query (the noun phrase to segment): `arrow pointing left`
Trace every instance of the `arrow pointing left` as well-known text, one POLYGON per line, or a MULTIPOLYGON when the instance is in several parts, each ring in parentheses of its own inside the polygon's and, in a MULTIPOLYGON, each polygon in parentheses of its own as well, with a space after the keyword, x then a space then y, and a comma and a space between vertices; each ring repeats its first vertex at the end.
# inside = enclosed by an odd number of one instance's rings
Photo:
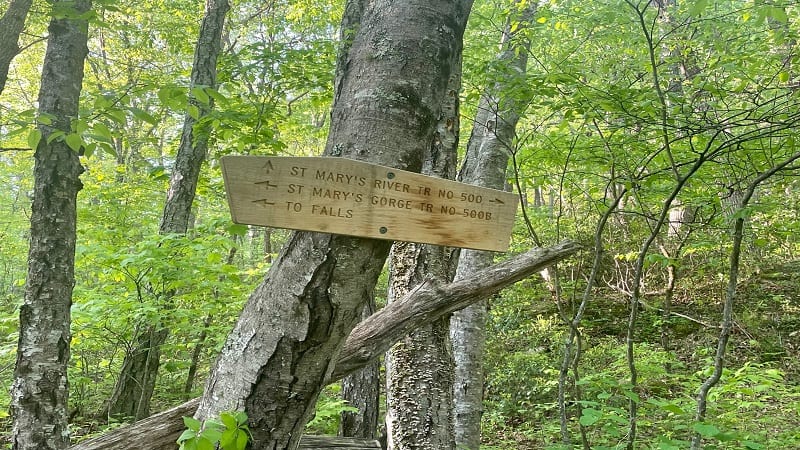
POLYGON ((270 181, 269 180, 265 181, 255 182, 254 184, 263 186, 267 189, 273 188, 277 188, 279 186, 276 184, 274 184, 270 181))

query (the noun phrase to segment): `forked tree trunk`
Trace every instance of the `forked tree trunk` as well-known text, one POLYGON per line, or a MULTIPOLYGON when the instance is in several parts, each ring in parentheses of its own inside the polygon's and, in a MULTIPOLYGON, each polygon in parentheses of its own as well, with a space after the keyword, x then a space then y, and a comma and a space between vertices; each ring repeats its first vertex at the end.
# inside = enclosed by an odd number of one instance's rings
MULTIPOLYGON (((184 234, 189 228, 192 206, 201 167, 207 155, 209 126, 201 122, 214 105, 211 97, 206 104, 197 100, 190 90, 190 103, 199 109, 198 119, 186 114, 179 148, 176 156, 160 228, 162 234, 184 234)), ((160 350, 169 335, 169 329, 160 323, 150 324, 135 338, 136 346, 125 356, 120 374, 109 402, 108 414, 138 420, 150 415, 150 403, 155 387, 160 361, 160 350)), ((225 17, 230 7, 228 0, 208 0, 194 56, 190 88, 216 87, 216 63, 221 50, 221 39, 225 17)), ((169 297, 174 294, 166 291, 163 296, 169 297)))
POLYGON ((25 21, 31 6, 33 0, 11 0, 5 13, 0 19, 0 93, 3 92, 12 60, 20 52, 19 41, 19 37, 24 28, 25 21))
MULTIPOLYGON (((79 97, 82 88, 84 60, 87 54, 88 20, 76 18, 55 18, 51 20, 38 101, 40 117, 47 115, 53 120, 50 124, 38 123, 41 138, 35 151, 34 183, 27 279, 23 304, 20 309, 20 327, 14 381, 11 391, 11 411, 13 418, 11 441, 13 450, 46 450, 67 448, 69 444, 67 367, 70 354, 70 311, 74 281, 74 263, 76 239, 77 195, 82 186, 79 177, 83 170, 77 152, 69 147, 63 138, 49 139, 54 132, 71 133, 71 120, 78 116, 79 97)), ((74 2, 56 2, 55 6, 73 9, 77 18, 91 8, 91 1, 79 0, 74 2)))
MULTIPOLYGON (((327 381, 344 340, 360 318, 362 308, 368 300, 388 253, 389 242, 297 231, 291 236, 262 283, 251 296, 226 343, 210 377, 196 416, 201 419, 216 416, 221 410, 244 409, 249 415, 254 449, 292 449, 296 447, 320 391, 327 381)), ((351 44, 333 108, 330 132, 325 155, 341 156, 413 171, 421 169, 421 149, 430 144, 454 58, 458 55, 471 1, 430 2, 419 0, 397 1, 379 0, 367 4, 362 16, 362 25, 351 44)))
MULTIPOLYGON (((395 345, 386 355, 386 377, 387 393, 386 427, 388 447, 394 450, 423 448, 454 449, 452 411, 453 359, 449 333, 449 317, 445 316, 415 330, 395 345)), ((421 284, 432 281, 449 282, 452 278, 453 267, 449 249, 441 246, 396 242, 392 249, 390 263, 390 282, 388 299, 390 303, 402 298, 421 284)), ((453 60, 453 67, 446 96, 442 100, 442 113, 438 121, 436 133, 424 156, 422 174, 454 180, 459 133, 459 94, 461 87, 461 58, 453 60)))
MULTIPOLYGON (((514 100, 509 87, 519 82, 526 72, 529 43, 525 38, 515 40, 511 30, 511 22, 517 23, 516 31, 524 30, 532 18, 536 9, 534 3, 524 8, 518 16, 510 17, 501 41, 504 50, 498 58, 507 63, 509 68, 505 78, 496 81, 481 98, 473 129, 468 142, 466 155, 459 179, 465 183, 501 190, 505 189, 507 168, 517 123, 525 107, 514 100)), ((482 300, 454 314, 451 320, 450 330, 455 361, 454 405, 455 441, 458 449, 477 450, 480 446, 480 437, 484 381, 483 358, 486 336, 487 300, 482 300)), ((463 250, 460 255, 455 280, 467 280, 480 270, 487 268, 492 264, 494 253, 485 251, 463 250)))

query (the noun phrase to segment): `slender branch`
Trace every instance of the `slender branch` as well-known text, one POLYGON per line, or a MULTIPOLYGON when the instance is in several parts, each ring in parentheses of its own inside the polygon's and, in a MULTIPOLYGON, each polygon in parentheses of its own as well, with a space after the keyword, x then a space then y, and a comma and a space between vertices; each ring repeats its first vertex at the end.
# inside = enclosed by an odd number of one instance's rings
MULTIPOLYGON (((603 242, 603 234, 609 218, 618 207, 627 190, 623 187, 614 199, 612 203, 603 213, 597 225, 594 237, 594 258, 589 278, 580 303, 571 320, 567 321, 570 331, 569 335, 565 342, 563 359, 560 371, 559 382, 558 400, 561 419, 561 427, 562 441, 566 446, 571 444, 568 428, 568 421, 566 403, 566 383, 571 361, 573 357, 572 352, 576 337, 580 343, 580 335, 579 326, 597 280, 602 263, 602 258, 604 253, 603 242)), ((585 450, 590 448, 584 428, 581 424, 582 445, 585 450)), ((573 371, 577 374, 577 356, 580 349, 579 344, 574 359, 573 371)), ((575 385, 579 381, 576 374, 574 381, 575 385)), ((612 178, 611 183, 615 182, 612 178)))
POLYGON ((23 151, 31 151, 34 149, 23 147, 0 147, 0 153, 2 152, 23 151))

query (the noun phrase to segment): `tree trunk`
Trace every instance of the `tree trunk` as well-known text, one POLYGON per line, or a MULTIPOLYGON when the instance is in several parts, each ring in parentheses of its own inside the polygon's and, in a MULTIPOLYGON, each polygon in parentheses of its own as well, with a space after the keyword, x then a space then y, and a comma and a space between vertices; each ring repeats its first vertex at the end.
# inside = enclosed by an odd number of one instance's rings
MULTIPOLYGON (((186 234, 192 215, 191 210, 201 167, 207 155, 209 127, 201 121, 213 108, 213 99, 209 98, 207 103, 198 101, 190 89, 190 104, 198 108, 199 115, 197 120, 188 113, 185 117, 181 139, 174 165, 160 227, 160 234, 186 234)), ((126 354, 121 371, 108 406, 108 415, 128 417, 138 420, 148 416, 150 401, 154 391, 160 362, 160 349, 169 335, 169 329, 162 324, 149 324, 141 334, 136 337, 136 347, 126 354)), ((216 87, 216 63, 221 50, 221 38, 226 14, 231 7, 227 0, 208 0, 194 56, 190 88, 216 87)), ((162 294, 169 297, 173 294, 167 292, 162 294)))
POLYGON ((204 319, 202 329, 194 346, 185 384, 184 385, 184 398, 187 399, 191 398, 191 393, 194 388, 197 372, 200 362, 200 358, 205 345, 205 342, 208 334, 208 330, 212 322, 213 315, 209 314, 208 313, 204 319))
MULTIPOLYGON (((295 449, 319 394, 330 375, 336 357, 345 339, 360 318, 362 308, 368 300, 388 253, 389 242, 297 231, 291 236, 261 284, 251 296, 227 341, 209 379, 197 415, 201 419, 216 416, 220 411, 244 408, 249 415, 254 449, 295 449)), ((453 60, 457 56, 471 2, 427 2, 412 0, 401 2, 382 0, 369 3, 362 14, 362 26, 356 34, 347 57, 334 104, 326 155, 346 157, 418 172, 421 165, 420 149, 430 144, 453 60)))
MULTIPOLYGON (((467 151, 460 175, 460 181, 484 187, 503 190, 506 183, 506 171, 517 124, 523 108, 509 96, 509 90, 526 71, 529 42, 525 39, 521 42, 515 42, 511 29, 512 18, 509 18, 502 39, 503 51, 498 59, 509 63, 509 72, 506 78, 499 80, 482 96, 475 122, 467 147, 467 151)), ((487 301, 483 300, 453 314, 450 328, 455 363, 454 408, 455 442, 458 448, 477 450, 480 446, 480 430, 484 389, 483 353, 485 345, 485 329, 487 314, 487 301)), ((490 266, 495 256, 492 252, 469 250, 463 250, 460 256, 455 280, 468 280, 477 272, 490 266)), ((517 30, 524 30, 536 11, 534 3, 525 8, 513 21, 518 24, 517 30)))
MULTIPOLYGON (((357 371, 343 378, 341 382, 342 388, 342 398, 347 401, 349 405, 357 408, 359 412, 342 412, 340 419, 339 435, 346 437, 375 438, 377 429, 380 406, 380 361, 376 359, 357 371)), ((376 308, 373 296, 364 308, 362 314, 362 320, 365 320, 374 313, 376 308)))
POLYGON ((10 3, 6 12, 0 20, 0 93, 3 92, 12 60, 21 50, 18 43, 20 34, 24 28, 25 21, 31 6, 33 0, 12 0, 10 3))
MULTIPOLYGON (((350 335, 340 353, 330 380, 334 381, 363 367, 383 354, 397 341, 421 325, 429 323, 499 291, 509 285, 525 278, 577 252, 580 248, 577 244, 568 241, 549 248, 539 248, 514 257, 475 274, 473 278, 444 285, 437 283, 427 283, 411 293, 405 298, 384 308, 359 324, 350 335)), ((148 443, 175 441, 184 427, 181 417, 197 408, 200 399, 194 399, 180 406, 153 416, 141 422, 152 423, 154 428, 132 425, 120 428, 100 437, 91 439, 69 449, 71 450, 94 450, 105 449, 126 450, 137 449, 140 441, 148 443), (151 430, 147 433, 130 433, 131 428, 151 430)))
MULTIPOLYGON (((388 447, 395 450, 421 448, 454 449, 452 411, 453 359, 449 333, 449 317, 445 316, 417 329, 404 338, 386 354, 387 403, 386 424, 388 447)), ((452 263, 449 249, 438 246, 398 242, 392 248, 390 267, 390 285, 388 299, 390 303, 402 298, 421 284, 431 281, 449 282, 452 278, 452 263)), ((447 94, 442 100, 442 111, 434 138, 425 153, 422 174, 454 180, 459 132, 459 94, 461 87, 461 58, 456 58, 453 63, 447 94)))
MULTIPOLYGON (((27 279, 24 302, 20 310, 20 327, 14 381, 11 391, 11 411, 14 418, 12 434, 12 448, 16 450, 42 450, 67 448, 69 444, 67 367, 70 354, 70 311, 74 281, 74 261, 76 240, 77 194, 82 187, 79 177, 83 170, 77 153, 68 146, 63 138, 49 139, 54 132, 71 133, 71 120, 78 116, 79 98, 82 86, 84 61, 87 54, 88 24, 85 19, 69 18, 51 20, 38 102, 40 117, 46 115, 52 118, 50 125, 40 122, 38 128, 42 135, 35 152, 34 183, 27 279)), ((90 9, 91 1, 79 0, 74 2, 56 2, 57 6, 72 6, 78 18, 90 9)))

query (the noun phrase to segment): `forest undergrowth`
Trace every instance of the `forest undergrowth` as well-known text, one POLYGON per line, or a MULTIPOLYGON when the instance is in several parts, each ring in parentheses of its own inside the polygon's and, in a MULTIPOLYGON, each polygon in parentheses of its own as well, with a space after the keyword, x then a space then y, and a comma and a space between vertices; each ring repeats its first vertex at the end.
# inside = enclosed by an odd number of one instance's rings
POLYGON ((581 327, 582 349, 575 382, 575 371, 571 372, 567 410, 571 442, 565 443, 561 432, 557 399, 559 370, 566 327, 559 318, 557 305, 539 284, 519 285, 493 301, 487 356, 487 393, 484 436, 487 449, 626 449, 629 399, 635 399, 639 406, 638 449, 689 449, 690 434, 697 431, 704 437, 706 449, 800 449, 800 285, 797 275, 800 262, 796 261, 758 269, 741 282, 735 310, 733 335, 729 343, 722 379, 710 392, 707 419, 703 423, 694 422, 697 390, 712 369, 725 287, 724 280, 711 274, 689 276, 674 298, 669 323, 669 348, 663 348, 663 317, 657 296, 646 296, 639 321, 636 361, 640 385, 631 388, 625 354, 627 299, 609 287, 596 289, 581 327))

